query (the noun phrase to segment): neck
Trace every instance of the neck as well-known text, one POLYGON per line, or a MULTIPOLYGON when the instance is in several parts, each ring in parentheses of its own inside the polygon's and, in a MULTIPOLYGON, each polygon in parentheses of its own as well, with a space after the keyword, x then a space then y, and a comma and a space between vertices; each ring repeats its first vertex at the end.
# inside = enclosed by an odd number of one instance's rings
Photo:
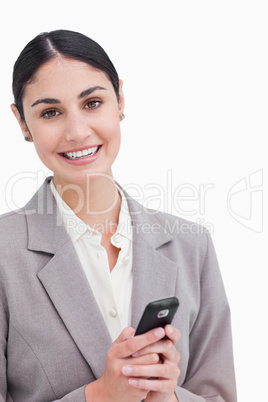
POLYGON ((54 177, 53 182, 59 194, 66 203, 82 221, 103 233, 111 233, 115 232, 118 224, 121 201, 121 198, 118 191, 112 176, 107 176, 95 179, 89 179, 87 183, 80 184, 60 183, 54 177))

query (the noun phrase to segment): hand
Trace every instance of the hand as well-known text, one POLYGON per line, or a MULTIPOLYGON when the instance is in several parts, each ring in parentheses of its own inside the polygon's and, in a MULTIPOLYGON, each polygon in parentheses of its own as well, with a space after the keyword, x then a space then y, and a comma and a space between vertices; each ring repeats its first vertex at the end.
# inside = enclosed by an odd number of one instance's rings
MULTIPOLYGON (((128 378, 123 372, 123 367, 130 366, 139 369, 143 367, 151 367, 159 362, 159 356, 157 352, 144 353, 139 356, 134 356, 139 350, 144 350, 151 345, 156 344, 159 340, 165 336, 165 330, 159 329, 150 331, 145 334, 134 337, 135 330, 131 328, 125 328, 117 339, 107 353, 107 358, 105 372, 101 378, 89 384, 85 388, 85 393, 86 401, 98 400, 98 402, 125 402, 127 397, 128 402, 139 402, 147 397, 149 390, 141 387, 134 387, 129 383, 128 378)), ((140 371, 138 376, 142 376, 142 372, 140 371)))
POLYGON ((165 402, 174 400, 175 395, 174 393, 180 373, 178 366, 180 359, 180 355, 175 346, 181 337, 179 330, 169 324, 165 328, 165 334, 169 339, 163 339, 140 350, 134 354, 135 358, 157 353, 161 356, 161 362, 153 365, 143 365, 139 367, 131 365, 123 368, 123 373, 127 376, 129 376, 129 383, 136 388, 146 390, 148 391, 145 401, 148 402, 165 402))

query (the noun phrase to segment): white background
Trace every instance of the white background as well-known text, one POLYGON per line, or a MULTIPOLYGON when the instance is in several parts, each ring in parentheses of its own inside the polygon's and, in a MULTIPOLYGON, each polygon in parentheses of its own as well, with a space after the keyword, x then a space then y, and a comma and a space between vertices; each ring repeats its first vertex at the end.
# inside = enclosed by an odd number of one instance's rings
POLYGON ((265 1, 214 1, 137 0, 133 2, 119 1, 81 1, 77 2, 53 1, 25 1, 5 2, 1 9, 1 86, 1 143, 0 214, 22 205, 29 199, 48 172, 37 158, 33 145, 25 143, 9 107, 12 101, 11 80, 13 63, 26 43, 40 32, 63 28, 79 31, 98 41, 109 54, 123 80, 126 100, 126 118, 122 125, 122 149, 114 168, 114 175, 119 182, 149 205, 203 224, 211 230, 232 312, 235 361, 239 402, 265 401, 267 397, 267 341, 268 337, 267 312, 268 303, 267 292, 267 207, 267 148, 264 141, 267 136, 268 62, 267 54, 268 14, 265 1))

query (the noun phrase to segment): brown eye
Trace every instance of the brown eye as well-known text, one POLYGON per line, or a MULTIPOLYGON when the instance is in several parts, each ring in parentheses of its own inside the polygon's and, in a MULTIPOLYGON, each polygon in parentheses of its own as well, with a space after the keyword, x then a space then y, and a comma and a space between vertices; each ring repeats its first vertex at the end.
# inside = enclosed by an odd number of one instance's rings
POLYGON ((87 102, 85 106, 85 108, 91 109, 95 109, 95 108, 99 107, 99 106, 102 102, 98 100, 92 100, 94 101, 87 102))
POLYGON ((50 118, 57 117, 55 116, 59 115, 59 112, 55 110, 46 110, 48 111, 44 111, 41 116, 41 117, 50 118))

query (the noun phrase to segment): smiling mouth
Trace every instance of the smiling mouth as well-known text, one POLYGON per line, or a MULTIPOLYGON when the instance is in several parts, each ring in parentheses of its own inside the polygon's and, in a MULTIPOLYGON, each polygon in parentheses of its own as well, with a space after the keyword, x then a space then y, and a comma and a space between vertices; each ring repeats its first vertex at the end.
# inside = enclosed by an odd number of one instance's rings
POLYGON ((87 157, 95 155, 97 153, 101 146, 96 146, 80 151, 74 152, 62 153, 61 155, 68 159, 73 159, 71 160, 80 159, 87 158, 87 157))

